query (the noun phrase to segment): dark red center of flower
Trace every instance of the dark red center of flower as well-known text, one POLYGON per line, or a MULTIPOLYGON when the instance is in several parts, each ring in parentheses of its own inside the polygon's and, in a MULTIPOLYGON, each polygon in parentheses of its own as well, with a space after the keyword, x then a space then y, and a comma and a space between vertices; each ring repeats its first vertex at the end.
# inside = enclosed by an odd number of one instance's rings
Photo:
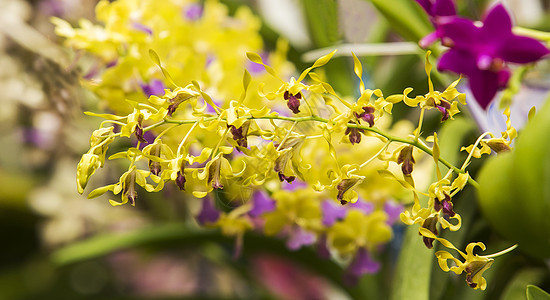
POLYGON ((366 106, 361 109, 363 109, 363 113, 359 114, 355 113, 355 115, 358 119, 362 119, 363 120, 369 124, 369 127, 372 127, 374 124, 374 114, 373 114, 375 110, 373 107, 369 106, 366 106))
POLYGON ((302 97, 301 92, 295 93, 297 94, 292 94, 288 91, 285 91, 285 92, 283 96, 286 101, 287 99, 287 105, 292 112, 296 114, 300 112, 299 108, 300 104, 300 100, 302 97))
POLYGON ((364 131, 363 129, 354 128, 350 128, 348 127, 345 132, 345 135, 348 135, 350 141, 352 145, 355 144, 357 144, 361 142, 361 133, 365 132, 364 131))
POLYGON ((439 198, 435 198, 434 203, 434 208, 437 212, 442 210, 443 214, 449 217, 454 217, 456 213, 454 212, 453 207, 450 196, 449 196, 445 194, 445 198, 442 200, 437 199, 439 198))

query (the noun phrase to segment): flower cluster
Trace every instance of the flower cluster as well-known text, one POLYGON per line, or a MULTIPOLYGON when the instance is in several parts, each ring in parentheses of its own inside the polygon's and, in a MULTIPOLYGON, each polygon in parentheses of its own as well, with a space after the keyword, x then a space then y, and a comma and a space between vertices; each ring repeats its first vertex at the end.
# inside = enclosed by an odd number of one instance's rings
MULTIPOLYGON (((263 51, 263 42, 259 32, 261 24, 259 18, 253 15, 248 7, 239 7, 234 15, 230 15, 227 7, 215 0, 203 1, 189 0, 179 1, 127 0, 113 1, 101 0, 96 7, 96 18, 101 23, 95 24, 85 19, 79 21, 79 28, 73 28, 68 22, 58 18, 52 18, 57 34, 66 38, 66 45, 82 52, 94 55, 90 58, 83 55, 76 56, 83 62, 83 83, 99 97, 112 111, 128 113, 126 99, 146 103, 146 99, 151 95, 163 95, 166 87, 176 88, 175 83, 185 83, 197 80, 215 101, 222 101, 240 92, 242 70, 245 66, 252 74, 267 84, 272 84, 276 81, 247 59, 244 53, 248 51, 258 52, 277 70, 281 71, 285 76, 294 69, 285 59, 287 46, 284 42, 279 43, 276 52, 263 51), (166 69, 161 70, 150 63, 149 49, 155 49, 160 60, 166 65, 166 69), (171 75, 170 81, 164 78, 163 71, 171 75)), ((256 98, 246 101, 251 105, 258 102, 256 98)))
MULTIPOLYGON (((354 282, 359 275, 377 270, 376 263, 371 256, 381 244, 388 242, 392 236, 391 224, 398 218, 391 199, 407 199, 406 190, 395 189, 399 184, 415 191, 412 213, 406 212, 401 218, 408 224, 419 223, 435 235, 437 223, 456 231, 460 226, 460 217, 452 209, 451 197, 463 187, 469 178, 466 172, 458 172, 455 180, 450 183, 454 168, 430 187, 430 208, 419 208, 413 177, 414 149, 419 149, 439 160, 437 134, 433 136, 434 147, 428 148, 420 139, 421 124, 415 129, 408 125, 386 128, 393 104, 403 101, 410 106, 420 106, 422 111, 434 108, 441 111, 443 122, 458 112, 458 103, 464 101, 463 96, 455 90, 456 81, 443 92, 434 91, 430 80, 429 93, 409 99, 410 88, 401 95, 384 96, 380 90, 367 90, 361 83, 359 99, 351 103, 337 95, 329 84, 310 71, 327 63, 333 52, 319 59, 301 74, 309 74, 314 83, 310 85, 291 79, 281 85, 271 98, 285 100, 285 94, 304 94, 300 100, 308 104, 309 114, 301 113, 294 117, 285 116, 269 109, 253 109, 242 104, 253 80, 247 71, 243 78, 243 91, 239 100, 231 100, 227 108, 218 107, 197 83, 165 90, 164 96, 149 96, 148 103, 131 103, 135 110, 126 116, 88 113, 108 119, 103 124, 113 122, 121 127, 116 133, 112 126, 99 129, 92 137, 91 148, 78 166, 79 190, 83 190, 89 178, 101 164, 88 162, 86 158, 95 151, 100 158, 105 155, 106 145, 116 139, 135 136, 138 145, 108 158, 129 160, 128 171, 121 175, 118 183, 97 188, 88 197, 96 197, 108 191, 122 195, 122 202, 110 201, 114 206, 128 202, 134 205, 138 196, 136 185, 150 192, 161 191, 169 182, 203 200, 197 219, 201 224, 220 227, 226 234, 241 236, 245 231, 256 228, 270 235, 286 236, 288 248, 294 249, 317 242, 334 254, 351 258, 347 279, 354 282), (208 195, 215 191, 223 191, 225 199, 237 199, 244 189, 251 189, 250 201, 227 212, 219 212, 208 195), (142 135, 148 131, 159 132, 154 141, 141 150, 142 135), (317 115, 318 107, 330 99, 332 110, 327 117, 317 115), (183 138, 174 142, 176 128, 184 128, 183 138), (400 164, 404 179, 400 179, 392 170, 400 164), (458 219, 457 226, 447 222, 448 218, 458 219), (349 137, 351 131, 367 139, 349 137), (334 200, 340 202, 349 206, 339 207, 334 200), (369 159, 359 159, 370 152, 369 159), (393 136, 401 131, 405 137, 393 136), (208 114, 207 106, 215 112, 208 114), (263 191, 254 186, 265 186, 263 191)), ((355 58, 356 75, 361 78, 361 62, 355 58)), ((430 248, 434 238, 423 236, 430 248)), ((249 54, 250 59, 263 63, 255 54, 249 54)), ((426 71, 429 77, 431 66, 426 58, 426 71)), ((267 98, 261 85, 257 94, 267 98)), ((269 66, 265 66, 269 73, 276 74, 269 66)))
MULTIPOLYGON (((191 1, 182 7, 180 1, 163 2, 122 0, 114 3, 99 2, 97 18, 106 22, 104 27, 83 22, 77 30, 57 18, 58 32, 68 38, 69 44, 97 55, 107 65, 92 89, 101 97, 107 97, 114 114, 88 114, 106 119, 91 136, 89 151, 83 155, 77 169, 78 191, 83 193, 90 178, 104 164, 109 144, 130 138, 135 144, 107 158, 123 160, 128 167, 115 183, 97 188, 88 194, 89 199, 110 192, 121 197, 121 201, 110 200, 111 205, 138 204, 141 187, 148 192, 160 192, 170 185, 193 196, 188 200, 198 202, 201 208, 195 216, 200 225, 219 228, 225 234, 241 238, 246 231, 255 230, 285 238, 290 250, 317 243, 320 255, 348 258, 346 281, 355 282, 361 274, 376 272, 380 266, 375 258, 381 247, 393 238, 392 226, 399 217, 407 225, 420 224, 419 231, 427 247, 431 248, 436 240, 446 247, 458 251, 465 263, 446 252, 435 253, 444 271, 466 272, 468 283, 474 288, 486 288, 481 274, 492 262, 472 254, 473 246, 467 246, 466 255, 439 236, 439 227, 456 231, 461 227, 461 217, 453 208, 453 198, 467 183, 476 184, 465 170, 473 153, 459 170, 440 156, 437 132, 424 139, 421 134, 425 111, 434 109, 441 114, 441 122, 451 121, 465 103, 465 96, 456 89, 459 79, 452 83, 442 92, 435 90, 430 75, 429 51, 426 56, 425 69, 428 79, 428 93, 409 98, 412 87, 400 94, 385 96, 380 89, 367 89, 362 79, 363 72, 360 60, 353 54, 354 70, 359 82, 358 98, 340 96, 317 70, 330 62, 334 52, 321 57, 298 76, 285 81, 286 63, 279 59, 281 54, 263 55, 247 52, 248 62, 236 61, 240 56, 233 53, 245 48, 240 41, 259 47, 253 32, 248 39, 235 38, 244 32, 258 30, 248 11, 242 9, 231 19, 216 1, 207 1, 204 8, 191 1), (434 163, 438 178, 424 193, 415 184, 415 164, 434 163), (420 108, 420 118, 416 127, 408 121, 399 121, 392 125, 391 114, 393 106, 401 102, 412 108, 420 108), (247 68, 242 77, 235 75, 235 65, 247 68), (427 208, 420 205, 419 194, 429 197, 427 208), (229 209, 220 212, 217 203, 223 200, 229 209), (445 265, 449 258, 458 265, 451 267, 445 265), (410 204, 411 210, 402 213, 404 204, 410 204), (449 169, 443 177, 440 163, 449 169), (184 18, 171 14, 184 12, 184 18), (220 29, 228 35, 216 35, 220 29)), ((515 135, 511 128, 500 142, 508 145, 515 135)), ((484 141, 489 147, 499 141, 484 141)))

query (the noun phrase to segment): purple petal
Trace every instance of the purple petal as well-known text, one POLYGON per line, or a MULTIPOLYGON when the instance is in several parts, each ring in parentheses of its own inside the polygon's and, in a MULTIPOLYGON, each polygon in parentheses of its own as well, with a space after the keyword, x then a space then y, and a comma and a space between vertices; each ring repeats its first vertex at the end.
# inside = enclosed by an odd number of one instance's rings
POLYGON ((447 70, 450 71, 468 76, 476 72, 477 68, 475 65, 476 59, 470 52, 465 51, 457 49, 451 49, 443 54, 440 58, 438 64, 438 69, 441 71, 447 70))
POLYGON ((512 22, 510 16, 507 11, 502 4, 496 4, 487 14, 483 21, 483 26, 481 29, 481 42, 494 41, 504 41, 512 35, 512 22))
POLYGON ((282 189, 290 191, 293 191, 306 188, 308 186, 307 183, 304 182, 299 180, 294 180, 291 182, 285 182, 287 181, 282 182, 282 189))
POLYGON ((456 15, 456 10, 455 5, 453 0, 436 0, 432 7, 432 16, 452 16, 456 15))
POLYGON ((369 214, 373 212, 374 208, 374 206, 373 204, 369 202, 363 201, 360 198, 357 202, 349 204, 350 208, 352 208, 357 209, 361 211, 365 214, 369 214))
POLYGON ((152 29, 145 25, 138 22, 133 22, 132 27, 137 30, 140 31, 141 31, 149 35, 152 35, 153 33, 152 29))
POLYGON ((549 54, 550 51, 540 42, 534 39, 527 37, 514 35, 507 39, 503 46, 498 49, 497 56, 505 61, 509 62, 522 64, 529 63, 536 61, 545 56, 549 54))
POLYGON ((252 208, 248 215, 254 217, 258 217, 265 213, 275 210, 276 206, 275 201, 268 196, 266 192, 262 190, 257 190, 259 191, 255 191, 252 197, 252 208))
POLYGON ((344 274, 344 280, 347 284, 352 285, 356 285, 361 277, 365 274, 373 274, 378 272, 381 266, 379 262, 376 261, 371 258, 369 252, 364 248, 360 248, 357 252, 354 258, 346 270, 344 274))
POLYGON ((202 203, 202 207, 200 213, 198 214, 196 218, 199 224, 202 225, 214 223, 218 220, 220 216, 220 211, 216 210, 212 200, 208 197, 207 197, 203 199, 202 203))
POLYGON ((427 14, 431 15, 432 9, 432 5, 431 1, 427 0, 416 0, 417 3, 425 10, 427 14))
POLYGON ((186 6, 184 12, 184 17, 189 20, 191 21, 195 21, 201 18, 203 13, 203 9, 202 5, 195 3, 186 6))
POLYGON ((116 66, 118 63, 118 59, 115 59, 111 61, 106 64, 106 68, 110 68, 116 66))
POLYGON ((157 79, 153 79, 147 84, 140 84, 141 87, 144 94, 148 96, 155 95, 159 96, 164 94, 164 91, 165 87, 162 81, 161 81, 157 79))
POLYGON ((331 226, 337 221, 344 218, 346 216, 347 212, 347 211, 346 207, 337 204, 330 200, 326 200, 321 203, 321 207, 323 215, 322 223, 326 226, 331 226))
POLYGON ((484 110, 488 106, 496 94, 498 90, 501 85, 501 79, 499 79, 499 73, 495 73, 490 71, 480 70, 469 75, 469 82, 470 88, 476 100, 484 110))
MULTIPOLYGON (((145 131, 141 136, 142 139, 140 145, 139 149, 142 150, 146 145, 147 144, 152 144, 156 138, 158 136, 151 131, 145 131)), ((135 141, 134 147, 137 146, 137 141, 135 141)))
POLYGON ((404 209, 403 205, 394 201, 386 201, 384 204, 384 210, 388 216, 388 220, 386 222, 391 225, 400 219, 400 215, 404 210, 404 209))
POLYGON ((505 88, 511 75, 511 71, 508 69, 501 69, 497 74, 497 79, 499 88, 505 88))
POLYGON ((479 44, 478 39, 480 29, 474 25, 473 21, 463 18, 454 17, 450 18, 445 18, 445 22, 442 22, 439 28, 438 28, 441 32, 440 36, 444 45, 448 45, 450 43, 446 40, 451 40, 450 46, 454 48, 466 49, 471 51, 472 47, 479 44))
POLYGON ((425 48, 427 48, 432 44, 438 39, 440 38, 441 34, 440 30, 436 30, 431 33, 423 37, 419 42, 420 47, 425 48))
POLYGON ((296 226, 291 230, 290 235, 290 239, 286 242, 287 247, 291 250, 297 250, 304 246, 310 245, 314 243, 316 239, 316 235, 314 233, 307 231, 304 229, 298 226, 296 226))

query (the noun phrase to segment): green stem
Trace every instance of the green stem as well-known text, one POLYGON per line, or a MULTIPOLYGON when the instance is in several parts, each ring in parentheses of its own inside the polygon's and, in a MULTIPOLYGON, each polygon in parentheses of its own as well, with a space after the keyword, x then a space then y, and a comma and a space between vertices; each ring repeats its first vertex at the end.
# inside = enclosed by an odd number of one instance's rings
POLYGON ((550 41, 550 33, 548 32, 531 29, 517 26, 513 28, 513 32, 516 34, 533 38, 544 41, 550 41))
POLYGON ((510 252, 514 250, 518 247, 518 244, 516 244, 512 246, 499 252, 489 255, 481 256, 487 258, 492 258, 496 257, 501 256, 510 252))
MULTIPOLYGON (((433 151, 419 141, 411 140, 390 135, 374 127, 370 127, 358 124, 347 123, 347 127, 352 128, 356 128, 372 132, 387 139, 390 142, 398 142, 411 145, 421 150, 431 156, 433 156, 433 151)), ((317 116, 291 117, 275 115, 269 115, 260 117, 248 116, 243 116, 243 118, 261 120, 271 119, 272 120, 281 120, 294 122, 298 123, 311 121, 315 122, 328 123, 330 120, 317 116)), ((466 172, 456 167, 442 157, 438 157, 440 162, 457 174, 462 174, 466 172)), ((168 119, 163 121, 166 123, 181 124, 190 124, 195 122, 198 120, 178 120, 168 119)), ((477 188, 479 188, 479 184, 469 176, 468 183, 477 188)), ((225 119, 219 119, 219 117, 208 117, 201 120, 206 121, 211 121, 216 120, 225 121, 225 119)), ((152 125, 146 129, 149 129, 152 125)))

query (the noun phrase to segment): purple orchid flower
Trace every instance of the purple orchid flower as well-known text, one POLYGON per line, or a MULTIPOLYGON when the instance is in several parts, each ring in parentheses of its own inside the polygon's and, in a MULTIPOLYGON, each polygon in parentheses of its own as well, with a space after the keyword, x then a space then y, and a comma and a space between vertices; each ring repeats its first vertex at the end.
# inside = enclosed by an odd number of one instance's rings
POLYGON ((275 210, 276 206, 275 201, 268 196, 266 192, 262 190, 259 190, 253 193, 252 200, 252 208, 248 214, 253 217, 258 217, 265 213, 275 210))
POLYGON ((331 200, 326 200, 321 203, 321 207, 323 215, 322 221, 323 225, 328 227, 332 226, 335 222, 339 220, 344 219, 347 213, 347 208, 344 206, 338 204, 331 200))
POLYGON ((289 234, 289 238, 286 244, 288 249, 295 251, 301 248, 301 247, 311 245, 315 243, 316 239, 316 235, 312 232, 306 230, 298 226, 294 226, 291 230, 289 234))
POLYGON ((183 11, 183 14, 186 19, 190 21, 195 21, 201 18, 203 14, 203 7, 202 5, 197 3, 193 3, 186 6, 183 11))
POLYGON ((366 216, 374 211, 374 205, 373 203, 364 201, 360 198, 354 203, 350 203, 348 207, 352 208, 362 211, 366 216))
POLYGON ((357 252, 355 256, 350 264, 346 270, 344 274, 344 282, 350 285, 356 285, 363 274, 373 274, 378 272, 381 266, 380 263, 372 259, 369 252, 364 248, 360 248, 357 252))
POLYGON ((453 0, 415 0, 426 12, 430 17, 430 19, 435 26, 439 18, 442 17, 452 16, 456 15, 456 8, 453 0))
POLYGON ((386 201, 384 204, 384 210, 388 216, 386 223, 390 225, 394 224, 396 221, 400 219, 400 215, 404 210, 404 206, 401 204, 391 200, 390 201, 386 201))
POLYGON ((214 223, 218 220, 220 216, 220 212, 216 209, 213 202, 210 198, 207 197, 203 199, 202 203, 202 207, 200 212, 197 216, 196 218, 199 224, 201 225, 205 225, 214 223))
POLYGON ((307 183, 304 182, 299 180, 292 180, 294 181, 290 182, 283 181, 281 184, 282 189, 289 191, 295 191, 301 189, 307 188, 308 187, 307 183))
POLYGON ((415 0, 425 10, 429 17, 431 22, 435 28, 435 31, 429 34, 420 40, 419 43, 421 47, 425 48, 436 41, 438 39, 442 38, 443 32, 439 28, 439 24, 449 20, 456 15, 456 8, 453 0, 415 0))
POLYGON ((532 38, 515 35, 512 31, 512 22, 509 14, 502 4, 498 4, 489 11, 484 19, 482 27, 476 26, 473 21, 457 17, 449 18, 439 24, 437 31, 443 43, 451 48, 441 56, 438 65, 438 70, 447 70, 466 75, 469 79, 469 86, 477 102, 485 109, 489 104, 499 89, 505 87, 510 76, 510 72, 505 63, 524 64, 534 62, 547 55, 550 51, 540 42, 532 38))
POLYGON ((148 96, 155 95, 159 96, 164 94, 165 84, 164 86, 163 82, 157 79, 152 79, 148 84, 142 83, 144 84, 140 84, 140 86, 144 94, 148 96))

